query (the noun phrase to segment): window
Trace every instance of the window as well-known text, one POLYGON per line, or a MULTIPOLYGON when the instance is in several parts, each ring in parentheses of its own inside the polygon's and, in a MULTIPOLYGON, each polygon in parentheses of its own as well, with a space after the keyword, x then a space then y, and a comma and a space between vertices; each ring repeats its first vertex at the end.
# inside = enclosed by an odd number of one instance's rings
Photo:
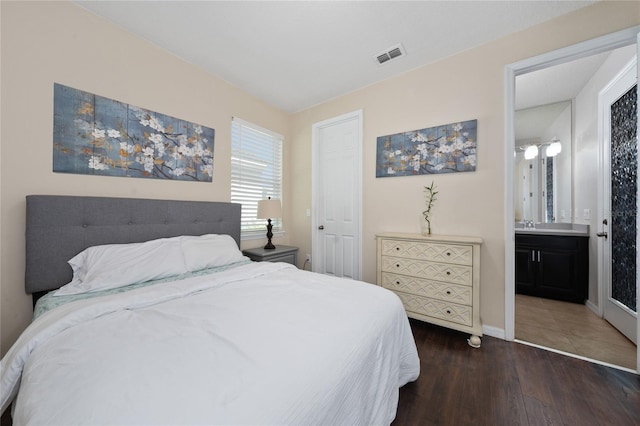
MULTIPOLYGON (((241 225, 242 238, 254 235, 264 236, 266 224, 266 219, 257 219, 257 201, 270 197, 276 199, 281 199, 282 191, 282 151, 283 137, 278 134, 234 117, 232 121, 231 144, 231 202, 242 204, 241 225)), ((272 220, 273 232, 282 231, 282 225, 280 217, 272 220)))

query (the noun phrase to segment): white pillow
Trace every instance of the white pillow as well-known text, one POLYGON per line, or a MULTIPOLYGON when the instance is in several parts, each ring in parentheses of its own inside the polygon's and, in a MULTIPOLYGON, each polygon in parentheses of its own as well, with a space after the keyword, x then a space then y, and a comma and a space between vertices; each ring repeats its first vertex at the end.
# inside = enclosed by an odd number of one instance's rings
POLYGON ((98 291, 115 288, 137 283, 183 274, 187 272, 181 247, 180 237, 153 240, 141 243, 103 245, 90 247, 75 256, 68 262, 73 270, 73 277, 72 281, 59 289, 55 294, 64 295, 98 291))
POLYGON ((182 249, 187 270, 191 272, 241 261, 244 257, 235 240, 229 235, 208 234, 200 236, 181 236, 182 249))

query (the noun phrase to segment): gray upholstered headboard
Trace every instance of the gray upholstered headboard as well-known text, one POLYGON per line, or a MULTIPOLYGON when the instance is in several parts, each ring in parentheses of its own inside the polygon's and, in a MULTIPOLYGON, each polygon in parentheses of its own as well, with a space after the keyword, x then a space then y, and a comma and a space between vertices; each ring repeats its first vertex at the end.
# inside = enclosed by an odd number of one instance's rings
POLYGON ((241 204, 210 202, 67 196, 31 195, 26 197, 26 263, 25 288, 27 293, 39 293, 58 288, 72 280, 72 270, 67 261, 87 247, 98 245, 139 242, 160 238, 183 235, 230 234, 240 246, 240 228, 241 204))

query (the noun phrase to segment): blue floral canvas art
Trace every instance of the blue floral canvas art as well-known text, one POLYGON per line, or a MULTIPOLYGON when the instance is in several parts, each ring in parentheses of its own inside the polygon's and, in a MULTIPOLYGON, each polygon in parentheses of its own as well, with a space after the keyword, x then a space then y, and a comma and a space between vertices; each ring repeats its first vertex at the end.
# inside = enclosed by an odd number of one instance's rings
POLYGON ((211 182, 213 177, 213 155, 215 130, 196 124, 55 83, 54 90, 53 172, 175 180, 211 182))
POLYGON ((476 171, 477 133, 477 120, 461 122, 379 137, 377 139, 377 152, 376 177, 389 177, 476 171))

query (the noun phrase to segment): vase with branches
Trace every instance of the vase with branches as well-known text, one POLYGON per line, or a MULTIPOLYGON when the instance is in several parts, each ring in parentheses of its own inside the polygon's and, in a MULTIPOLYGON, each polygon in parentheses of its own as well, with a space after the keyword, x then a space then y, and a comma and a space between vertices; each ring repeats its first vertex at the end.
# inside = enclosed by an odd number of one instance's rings
POLYGON ((426 209, 422 213, 426 222, 427 226, 427 235, 431 235, 431 214, 434 203, 437 199, 438 190, 436 192, 436 187, 433 181, 432 181, 430 186, 425 186, 424 189, 426 196, 426 209))

